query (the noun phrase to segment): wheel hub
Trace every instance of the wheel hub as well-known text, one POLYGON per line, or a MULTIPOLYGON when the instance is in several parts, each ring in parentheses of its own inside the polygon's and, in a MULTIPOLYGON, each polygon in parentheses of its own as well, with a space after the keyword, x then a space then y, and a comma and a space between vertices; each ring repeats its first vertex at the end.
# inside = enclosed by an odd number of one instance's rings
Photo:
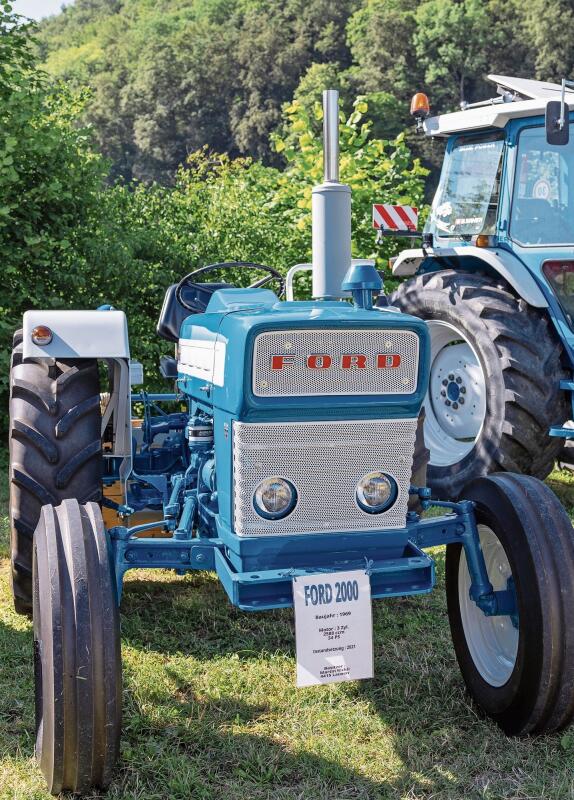
MULTIPOLYGON (((459 566, 459 599, 461 618, 468 647, 474 663, 484 680, 493 686, 501 686, 510 678, 517 658, 519 634, 517 615, 499 616, 487 616, 469 596, 471 580, 465 556, 463 551, 459 566)), ((504 591, 514 582, 509 561, 501 542, 491 529, 485 525, 478 525, 479 535, 488 575, 495 591, 504 591)))

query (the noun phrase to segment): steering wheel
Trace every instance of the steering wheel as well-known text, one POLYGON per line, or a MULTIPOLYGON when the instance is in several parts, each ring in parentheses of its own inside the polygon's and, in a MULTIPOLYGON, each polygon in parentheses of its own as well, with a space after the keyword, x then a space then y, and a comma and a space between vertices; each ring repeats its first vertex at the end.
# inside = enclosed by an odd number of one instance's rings
POLYGON ((219 262, 201 267, 185 275, 178 283, 175 293, 177 301, 186 309, 195 313, 204 313, 205 305, 198 300, 189 302, 183 298, 182 291, 184 286, 191 287, 201 293, 213 294, 215 290, 204 284, 197 283, 191 279, 211 271, 229 269, 255 269, 268 273, 264 277, 250 284, 247 288, 261 288, 276 279, 280 284, 279 297, 285 292, 285 278, 275 269, 266 265, 245 261, 230 261, 228 262, 219 262))

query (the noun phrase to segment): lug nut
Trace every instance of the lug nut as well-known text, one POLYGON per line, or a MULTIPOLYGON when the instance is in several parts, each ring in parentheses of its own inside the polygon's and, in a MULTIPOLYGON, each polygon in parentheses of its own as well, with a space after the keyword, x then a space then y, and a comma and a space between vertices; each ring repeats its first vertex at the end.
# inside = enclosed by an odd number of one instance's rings
POLYGON ((448 379, 451 381, 455 380, 454 379, 454 375, 455 374, 451 373, 448 375, 448 379))
POLYGON ((459 376, 456 377, 456 382, 457 384, 461 384, 462 382, 462 378, 459 376))
POLYGON ((449 399, 445 400, 445 406, 449 406, 451 405, 451 401, 449 399))
POLYGON ((458 402, 462 405, 463 403, 464 405, 465 401, 464 397, 460 397, 458 402))
POLYGON ((454 410, 457 410, 458 408, 458 402, 455 401, 452 406, 454 410))
POLYGON ((446 391, 443 389, 440 394, 442 395, 440 396, 446 397, 446 391))
POLYGON ((447 386, 448 385, 448 381, 447 379, 443 379, 442 384, 443 386, 447 386))
POLYGON ((463 385, 460 389, 460 393, 463 394, 467 393, 466 392, 466 389, 463 385))

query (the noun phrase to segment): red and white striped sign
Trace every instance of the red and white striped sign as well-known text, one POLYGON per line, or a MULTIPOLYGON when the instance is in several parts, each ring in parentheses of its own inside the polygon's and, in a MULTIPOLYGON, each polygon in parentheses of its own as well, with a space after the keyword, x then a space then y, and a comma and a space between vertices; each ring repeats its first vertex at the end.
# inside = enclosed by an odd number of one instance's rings
POLYGON ((390 230, 398 231, 403 230, 416 231, 418 223, 418 208, 413 206, 384 204, 373 204, 373 227, 377 229, 390 230))

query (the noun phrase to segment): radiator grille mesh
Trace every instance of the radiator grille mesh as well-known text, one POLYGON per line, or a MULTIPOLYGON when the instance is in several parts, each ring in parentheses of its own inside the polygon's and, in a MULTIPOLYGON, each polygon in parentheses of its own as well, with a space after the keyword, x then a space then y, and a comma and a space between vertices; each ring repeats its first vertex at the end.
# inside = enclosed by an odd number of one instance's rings
POLYGON ((282 423, 233 423, 234 529, 238 535, 291 534, 342 531, 361 531, 399 527, 405 525, 417 419, 402 420, 366 420, 342 422, 282 423), (294 511, 283 520, 265 520, 255 512, 252 500, 255 488, 262 479, 273 475, 283 476, 294 484, 298 493, 298 502, 294 511), (355 488, 358 481, 366 472, 381 469, 395 478, 399 488, 398 500, 389 511, 375 515, 364 512, 355 502, 355 488))
POLYGON ((347 330, 314 328, 316 329, 270 331, 259 334, 255 339, 252 392, 257 396, 264 397, 330 395, 360 395, 412 394, 416 391, 419 351, 419 336, 412 331, 391 329, 355 329, 347 330), (341 369, 342 355, 361 354, 367 357, 367 367, 363 369, 341 369), (306 366, 306 356, 328 354, 332 359, 332 365, 327 369, 311 369, 306 366), (378 354, 396 354, 401 356, 401 366, 381 369, 376 367, 378 354), (271 360, 274 355, 295 355, 295 363, 280 369, 271 369, 271 360))

